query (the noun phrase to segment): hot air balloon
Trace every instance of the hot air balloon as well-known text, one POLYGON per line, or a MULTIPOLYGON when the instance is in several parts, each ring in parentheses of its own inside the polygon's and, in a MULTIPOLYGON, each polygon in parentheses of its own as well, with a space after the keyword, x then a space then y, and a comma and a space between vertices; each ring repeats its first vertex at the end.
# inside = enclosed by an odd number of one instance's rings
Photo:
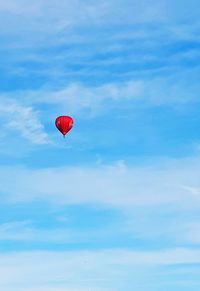
POLYGON ((57 128, 63 135, 64 138, 66 134, 70 131, 73 126, 73 119, 69 116, 60 116, 56 118, 55 123, 55 124, 57 128))

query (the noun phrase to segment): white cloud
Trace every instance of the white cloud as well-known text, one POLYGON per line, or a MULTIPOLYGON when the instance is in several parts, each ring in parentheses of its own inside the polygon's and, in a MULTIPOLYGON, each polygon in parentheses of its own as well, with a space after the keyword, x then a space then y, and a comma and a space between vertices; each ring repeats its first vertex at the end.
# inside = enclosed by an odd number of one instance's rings
POLYGON ((65 205, 93 205, 117 210, 120 218, 117 224, 111 222, 104 228, 99 227, 98 231, 94 230, 74 231, 71 225, 66 230, 62 228, 42 229, 35 227, 34 223, 10 222, 0 226, 1 240, 22 241, 32 241, 57 243, 83 242, 97 241, 101 236, 109 239, 117 234, 142 240, 149 240, 154 241, 159 239, 160 243, 170 242, 174 246, 187 243, 199 243, 197 228, 193 225, 198 222, 192 217, 199 212, 200 197, 190 192, 188 188, 196 189, 200 188, 199 181, 200 165, 198 157, 193 159, 171 160, 165 160, 157 161, 154 166, 127 166, 122 162, 108 166, 100 164, 93 167, 70 167, 38 169, 32 169, 16 167, 1 167, 0 172, 1 181, 0 190, 3 202, 11 203, 29 203, 33 201, 37 203, 47 202, 58 207, 65 205))
MULTIPOLYGON (((14 285, 16 290, 39 290, 43 291, 48 289, 54 291, 76 290, 85 291, 87 287, 93 290, 115 290, 120 282, 124 282, 128 279, 129 286, 128 291, 131 286, 137 286, 138 281, 142 284, 142 275, 147 274, 152 272, 152 268, 163 266, 183 264, 200 264, 200 252, 197 248, 196 250, 180 248, 181 249, 169 249, 157 251, 134 251, 125 249, 90 251, 76 251, 60 252, 42 251, 11 253, 0 254, 0 286, 4 291, 13 290, 14 285)), ((145 281, 149 281, 149 276, 147 276, 145 281)))
POLYGON ((73 204, 74 203, 99 203, 122 207, 130 205, 156 205, 169 203, 174 204, 191 205, 198 206, 199 197, 192 195, 182 187, 188 185, 195 187, 199 185, 199 159, 192 159, 190 160, 183 160, 166 163, 160 163, 153 167, 129 167, 119 164, 111 166, 98 166, 89 168, 85 167, 72 167, 52 168, 31 170, 24 168, 1 168, 0 173, 2 182, 0 187, 0 191, 5 194, 6 199, 13 201, 19 201, 46 200, 55 203, 73 204), (12 185, 15 185, 14 189, 12 185))
POLYGON ((39 243, 58 244, 63 245, 71 243, 81 243, 90 242, 92 237, 93 240, 99 240, 104 235, 112 233, 112 229, 108 226, 101 229, 93 229, 75 230, 66 224, 65 227, 44 228, 39 228, 35 226, 33 221, 10 221, 6 223, 0 224, 0 242, 5 241, 21 242, 26 243, 26 242, 31 243, 35 242, 39 243))
POLYGON ((56 0, 51 0, 47 2, 43 0, 37 0, 32 3, 29 6, 26 1, 22 0, 9 0, 5 2, 1 0, 0 3, 0 11, 12 13, 17 15, 47 17, 47 15, 50 21, 54 18, 67 21, 71 24, 75 24, 79 23, 84 24, 84 23, 89 24, 90 22, 97 23, 110 23, 121 22, 125 20, 130 23, 154 20, 156 15, 158 20, 163 19, 165 12, 162 8, 165 6, 164 1, 151 1, 151 6, 148 0, 134 1, 125 0, 125 1, 118 0, 114 1, 101 1, 100 3, 96 2, 87 1, 83 2, 79 0, 72 1, 70 0, 62 0, 58 3, 56 0), (115 5, 115 13, 112 12, 115 5))
POLYGON ((9 132, 9 134, 18 132, 22 137, 35 144, 44 144, 48 142, 48 137, 44 130, 43 126, 39 120, 37 114, 32 107, 28 106, 28 107, 20 104, 13 100, 2 99, 0 107, 0 118, 2 125, 2 129, 5 135, 9 132))
POLYGON ((200 197, 200 188, 196 187, 192 187, 188 185, 189 186, 184 186, 183 184, 182 189, 185 190, 192 195, 199 197, 200 197))
MULTIPOLYGON (((107 107, 103 105, 108 101, 109 102, 110 100, 116 102, 122 100, 131 99, 135 99, 139 98, 143 90, 144 86, 142 81, 135 81, 119 84, 110 83, 95 87, 88 87, 81 84, 74 83, 70 84, 63 89, 58 91, 45 91, 27 92, 28 99, 37 104, 44 103, 49 104, 54 106, 54 113, 56 109, 55 106, 64 112, 67 111, 71 113, 88 112, 89 116, 93 116, 97 115, 101 112, 105 112, 107 107)), ((27 94, 24 91, 23 96, 27 94)))
POLYGON ((76 235, 67 229, 55 229, 51 230, 43 229, 38 229, 34 227, 30 221, 19 221, 17 222, 10 222, 2 224, 0 224, 0 241, 21 241, 26 242, 24 241, 39 242, 49 242, 47 243, 54 242, 58 242, 62 243, 71 242, 75 241, 77 239, 76 235))
POLYGON ((165 22, 174 21, 176 18, 181 19, 187 19, 183 11, 188 11, 196 20, 198 15, 195 10, 196 4, 195 0, 191 1, 184 1, 184 7, 181 1, 176 1, 176 5, 172 0, 167 1, 163 0, 158 1, 148 0, 136 0, 132 1, 128 0, 117 0, 94 2, 87 0, 83 3, 82 1, 78 0, 73 1, 69 0, 62 0, 58 2, 54 0, 47 1, 43 0, 37 0, 29 4, 24 0, 10 0, 6 1, 0 0, 0 11, 5 12, 32 17, 40 16, 46 19, 48 17, 50 21, 54 18, 67 21, 71 24, 81 23, 81 24, 85 23, 89 24, 92 20, 95 23, 119 23, 123 22, 128 23, 137 23, 153 21, 161 21, 165 22))
POLYGON ((183 238, 186 242, 188 242, 192 244, 196 244, 199 245, 200 243, 200 224, 196 219, 195 223, 193 219, 193 222, 187 222, 185 226, 183 238))
MULTIPOLYGON (((187 35, 184 31, 188 32, 188 27, 192 31, 191 25, 185 25, 184 30, 182 25, 177 25, 174 29, 174 23, 178 22, 183 23, 185 19, 188 20, 192 19, 192 27, 198 20, 196 13, 195 5, 190 2, 189 5, 185 1, 183 6, 180 2, 176 3, 176 8, 174 8, 174 1, 133 0, 135 1, 125 0, 97 1, 93 2, 88 0, 84 2, 80 0, 60 0, 59 3, 54 0, 47 1, 43 0, 37 0, 31 3, 24 0, 10 0, 6 1, 0 0, 0 15, 1 13, 0 27, 2 27, 2 34, 13 35, 17 35, 18 39, 17 44, 22 44, 26 46, 34 43, 38 46, 47 46, 55 44, 59 40, 63 39, 66 43, 77 34, 77 30, 87 30, 91 25, 94 29, 105 28, 115 25, 119 26, 139 24, 157 24, 157 29, 165 30, 166 25, 170 28, 170 32, 180 36, 187 35), (190 11, 190 19, 186 17, 187 12, 190 11)), ((84 38, 90 39, 94 39, 98 33, 95 33, 91 38, 87 32, 84 38)), ((134 27, 134 30, 138 29, 134 27)))
POLYGON ((168 105, 177 108, 177 105, 187 106, 188 103, 193 102, 198 102, 198 94, 197 94, 199 87, 198 83, 190 78, 187 73, 182 73, 180 80, 169 77, 165 78, 160 77, 149 80, 133 80, 126 82, 119 82, 107 83, 97 86, 87 86, 82 83, 70 83, 60 90, 54 90, 46 88, 34 91, 21 91, 11 95, 13 99, 17 95, 21 96, 30 106, 38 107, 42 104, 48 104, 48 116, 43 112, 44 116, 51 119, 61 112, 68 112, 68 114, 73 114, 87 118, 95 117, 100 114, 111 111, 115 108, 125 106, 128 104, 140 104, 140 106, 163 106, 168 105))

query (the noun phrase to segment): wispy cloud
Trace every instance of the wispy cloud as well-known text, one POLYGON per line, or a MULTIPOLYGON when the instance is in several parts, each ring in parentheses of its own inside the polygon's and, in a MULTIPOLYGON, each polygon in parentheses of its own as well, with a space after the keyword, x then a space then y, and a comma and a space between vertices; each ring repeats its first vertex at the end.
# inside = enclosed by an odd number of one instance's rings
POLYGON ((199 245, 200 243, 200 223, 196 220, 193 219, 193 222, 188 222, 185 226, 184 236, 183 239, 187 242, 191 244, 194 244, 199 245))
MULTIPOLYGON (((43 114, 45 118, 55 116, 61 112, 67 112, 70 114, 81 114, 82 118, 95 117, 113 110, 120 107, 121 108, 130 104, 133 106, 133 104, 145 107, 149 107, 170 106, 176 108, 178 104, 187 107, 187 104, 198 103, 199 99, 197 94, 199 86, 196 82, 196 76, 194 80, 193 74, 190 76, 186 73, 179 74, 180 80, 175 79, 172 77, 156 77, 149 80, 145 80, 141 79, 137 80, 130 80, 126 82, 106 82, 97 86, 92 86, 86 85, 81 82, 71 82, 60 89, 45 88, 37 90, 31 90, 17 91, 9 95, 15 100, 16 96, 20 96, 24 100, 31 106, 35 106, 36 108, 43 104, 48 105, 48 116, 43 110, 43 114)), ((32 111, 29 107, 27 110, 32 111)))
POLYGON ((13 100, 3 99, 0 106, 0 117, 2 125, 1 132, 2 130, 6 136, 7 132, 11 133, 14 132, 18 132, 22 137, 35 144, 43 144, 48 143, 48 136, 45 132, 43 126, 39 120, 37 114, 31 106, 27 107, 13 100))
POLYGON ((143 88, 143 84, 139 81, 135 81, 122 84, 114 84, 110 83, 95 87, 88 87, 81 84, 74 83, 70 84, 61 90, 57 91, 42 91, 31 92, 28 94, 29 98, 32 102, 36 104, 45 103, 54 106, 54 113, 56 109, 55 106, 57 107, 57 111, 60 110, 63 112, 67 111, 73 113, 79 113, 83 112, 83 115, 86 111, 90 117, 94 117, 100 113, 109 110, 109 106, 105 106, 105 103, 111 101, 116 102, 121 100, 134 99, 140 98, 138 96, 143 88))
POLYGON ((102 238, 102 236, 106 235, 111 236, 113 232, 112 231, 111 226, 104 227, 103 229, 95 229, 97 228, 92 229, 76 230, 66 223, 65 226, 61 226, 49 228, 43 227, 42 228, 35 225, 35 221, 28 221, 10 221, 6 223, 0 224, 0 243, 7 242, 20 242, 24 244, 28 243, 30 247, 32 246, 34 250, 33 244, 36 243, 44 244, 45 246, 50 244, 53 246, 58 245, 63 246, 71 244, 76 244, 76 245, 84 243, 90 243, 92 237, 92 240, 97 241, 102 238))
POLYGON ((160 245, 165 245, 166 242, 172 246, 186 245, 199 243, 198 232, 198 226, 196 217, 199 211, 200 196, 189 192, 187 187, 198 188, 199 184, 199 158, 191 159, 157 161, 155 166, 127 166, 122 162, 111 165, 100 165, 93 167, 66 167, 39 169, 32 169, 16 167, 2 167, 0 171, 1 181, 0 191, 2 195, 2 200, 10 205, 24 203, 28 205, 32 202, 37 203, 46 202, 59 208, 77 206, 82 207, 91 205, 117 211, 120 218, 116 225, 111 222, 105 227, 98 227, 98 232, 94 229, 74 230, 72 225, 63 230, 63 225, 49 229, 38 227, 36 222, 11 222, 5 223, 0 226, 1 241, 10 240, 10 241, 39 242, 55 244, 56 243, 70 243, 74 242, 95 244, 101 236, 109 245, 109 239, 117 235, 142 241, 155 242, 159 239, 160 245))
MULTIPOLYGON (((127 290, 132 290, 130 286, 136 286, 140 283, 141 290, 155 290, 158 282, 150 280, 149 272, 151 275, 155 267, 157 267, 157 273, 161 273, 159 267, 170 266, 177 266, 183 264, 199 264, 200 255, 199 250, 183 249, 168 249, 157 251, 150 251, 142 252, 123 249, 112 250, 90 251, 62 252, 25 252, 1 254, 0 272, 1 272, 0 284, 5 291, 12 290, 12 285, 16 286, 16 290, 27 290, 31 284, 30 290, 44 290, 49 287, 49 290, 79 290, 84 290, 87 288, 94 290, 116 290, 117 287, 122 287, 121 279, 127 290), (148 289, 146 289, 146 285, 139 274, 142 267, 146 277, 145 282, 148 282, 148 289), (124 268, 125 272, 121 272, 124 268)), ((164 288, 165 282, 162 283, 164 288)))
POLYGON ((38 242, 49 242, 61 243, 72 242, 76 240, 76 238, 74 234, 68 230, 66 229, 52 229, 54 230, 39 229, 35 228, 30 221, 20 221, 16 222, 12 222, 6 223, 0 225, 0 241, 20 241, 27 242, 25 241, 38 242))
POLYGON ((113 205, 120 207, 131 205, 156 205, 168 203, 182 203, 185 205, 192 203, 196 204, 198 197, 189 194, 182 186, 187 184, 198 185, 199 181, 198 168, 198 159, 189 161, 183 160, 178 161, 153 167, 126 167, 120 163, 112 166, 82 167, 70 167, 39 169, 35 170, 19 168, 2 168, 1 171, 2 182, 1 187, 1 192, 5 194, 7 198, 16 201, 46 200, 58 203, 70 204, 77 203, 99 203, 113 205), (14 183, 16 188, 11 187, 14 183), (196 170, 194 175, 194 166, 196 170))

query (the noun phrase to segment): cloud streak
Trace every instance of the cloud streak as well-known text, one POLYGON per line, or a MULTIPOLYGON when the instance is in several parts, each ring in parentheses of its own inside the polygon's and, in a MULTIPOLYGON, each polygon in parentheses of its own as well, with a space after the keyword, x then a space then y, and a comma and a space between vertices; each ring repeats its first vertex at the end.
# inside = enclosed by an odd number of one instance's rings
POLYGON ((81 203, 99 203, 111 205, 118 207, 132 205, 157 205, 165 203, 182 203, 186 205, 189 201, 195 205, 198 197, 190 194, 184 187, 188 184, 196 187, 199 183, 198 167, 198 159, 189 159, 174 162, 153 167, 128 167, 120 163, 112 166, 100 166, 88 168, 82 167, 70 167, 39 169, 34 170, 22 168, 1 168, 1 175, 3 183, 1 185, 1 192, 5 194, 8 199, 15 201, 28 201, 44 199, 56 203, 72 204, 81 203), (13 183, 15 186, 14 190, 12 187, 13 183))
MULTIPOLYGON (((79 290, 83 291, 87 288, 92 288, 92 290, 116 290, 116 288, 121 286, 120 280, 129 280, 129 287, 127 284, 127 290, 131 290, 130 285, 131 281, 136 287, 139 282, 142 290, 147 290, 142 282, 142 278, 138 275, 141 268, 144 268, 146 274, 151 273, 156 266, 158 274, 160 267, 175 266, 188 264, 199 264, 200 255, 199 250, 194 250, 181 248, 179 249, 169 249, 157 251, 145 251, 147 252, 132 251, 125 249, 93 251, 59 252, 44 252, 40 251, 34 252, 27 252, 0 254, 0 271, 1 275, 0 282, 0 286, 4 287, 4 291, 12 290, 13 283, 17 290, 27 290, 26 288, 31 285, 32 290, 47 290, 44 288, 55 288, 55 290, 79 290), (123 273, 123 269, 128 271, 123 273), (135 272, 129 272, 130 269, 135 272)), ((158 284, 154 281, 151 281, 149 275, 145 279, 155 287, 158 284)))
POLYGON ((2 130, 6 136, 7 132, 14 133, 18 132, 21 136, 26 139, 30 142, 34 144, 44 144, 48 143, 48 137, 44 130, 43 126, 39 120, 37 114, 31 106, 27 107, 16 102, 17 101, 7 99, 3 99, 0 108, 0 117, 2 125, 2 130))

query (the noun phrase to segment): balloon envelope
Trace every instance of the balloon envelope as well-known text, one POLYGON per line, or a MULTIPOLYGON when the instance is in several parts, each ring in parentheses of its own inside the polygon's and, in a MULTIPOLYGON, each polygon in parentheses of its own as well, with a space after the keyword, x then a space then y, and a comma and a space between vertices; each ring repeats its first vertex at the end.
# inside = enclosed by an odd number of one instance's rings
POLYGON ((55 124, 57 128, 63 135, 64 136, 70 131, 73 126, 73 119, 69 116, 60 116, 56 118, 55 123, 55 124))

